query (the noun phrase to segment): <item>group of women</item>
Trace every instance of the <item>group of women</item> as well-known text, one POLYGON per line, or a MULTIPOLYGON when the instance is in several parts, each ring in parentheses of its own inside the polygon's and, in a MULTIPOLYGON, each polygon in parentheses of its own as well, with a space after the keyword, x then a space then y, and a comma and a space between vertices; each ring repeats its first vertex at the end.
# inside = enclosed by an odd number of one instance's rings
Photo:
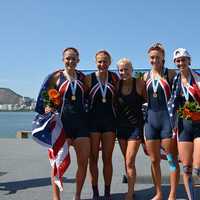
MULTIPOLYGON (((107 51, 103 50, 97 52, 95 57, 96 61, 97 70, 91 74, 85 75, 76 69, 79 59, 79 51, 73 47, 67 48, 63 51, 63 57, 64 69, 58 71, 51 77, 51 81, 60 93, 62 100, 60 107, 61 117, 66 136, 66 142, 73 145, 77 156, 76 191, 74 196, 74 200, 80 200, 81 196, 81 192, 85 179, 87 171, 88 163, 91 176, 91 182, 93 193, 93 200, 99 200, 98 177, 98 167, 99 151, 100 145, 102 150, 103 172, 105 186, 104 193, 104 200, 111 200, 110 193, 113 169, 112 166, 112 154, 117 136, 123 154, 128 183, 128 191, 125 197, 126 200, 130 200, 134 199, 134 187, 136 176, 135 159, 140 145, 144 138, 145 146, 151 162, 151 171, 156 193, 152 200, 162 200, 160 160, 161 160, 160 148, 164 149, 170 168, 170 178, 171 188, 168 199, 172 200, 176 199, 176 190, 179 180, 179 175, 178 152, 183 166, 183 174, 186 191, 189 199, 192 199, 192 190, 191 186, 192 172, 198 177, 200 176, 200 122, 185 120, 177 116, 175 111, 187 101, 197 102, 200 105, 200 84, 198 75, 189 67, 191 63, 191 57, 186 49, 178 48, 174 53, 174 61, 179 70, 177 76, 175 70, 164 68, 165 58, 165 51, 161 44, 157 43, 149 48, 148 53, 149 61, 152 67, 150 72, 144 74, 144 78, 132 78, 133 69, 131 61, 126 58, 120 59, 117 64, 120 79, 115 73, 108 70, 111 63, 111 56, 107 51), (144 118, 142 112, 142 103, 148 102, 147 110, 144 118)), ((60 200, 59 191, 53 180, 52 175, 53 195, 53 200, 60 200)), ((52 112, 55 108, 45 107, 44 112, 52 112)))

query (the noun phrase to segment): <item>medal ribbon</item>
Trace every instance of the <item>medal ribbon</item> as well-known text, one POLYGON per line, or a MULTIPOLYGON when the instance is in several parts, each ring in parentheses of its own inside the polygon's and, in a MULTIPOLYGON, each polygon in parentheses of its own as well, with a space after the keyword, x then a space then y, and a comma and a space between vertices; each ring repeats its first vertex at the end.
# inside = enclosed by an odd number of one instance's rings
POLYGON ((64 74, 66 78, 70 83, 70 85, 71 91, 73 96, 75 96, 76 91, 77 87, 77 77, 75 72, 75 77, 73 78, 68 74, 66 70, 65 69, 64 74))
POLYGON ((76 91, 77 87, 77 80, 73 80, 75 81, 71 81, 70 84, 71 91, 73 96, 75 96, 76 91))
POLYGON ((100 79, 99 80, 99 76, 97 76, 97 78, 99 85, 101 93, 101 94, 104 100, 106 98, 107 88, 108 80, 108 76, 107 74, 107 78, 104 84, 104 88, 103 89, 103 85, 100 79))
MULTIPOLYGON (((185 98, 187 102, 189 99, 189 93, 188 86, 185 87, 181 82, 181 84, 182 90, 185 98)), ((191 80, 191 74, 189 77, 188 83, 190 84, 191 80)))
POLYGON ((159 84, 159 79, 161 78, 155 79, 152 77, 152 85, 154 93, 157 93, 158 86, 159 84))

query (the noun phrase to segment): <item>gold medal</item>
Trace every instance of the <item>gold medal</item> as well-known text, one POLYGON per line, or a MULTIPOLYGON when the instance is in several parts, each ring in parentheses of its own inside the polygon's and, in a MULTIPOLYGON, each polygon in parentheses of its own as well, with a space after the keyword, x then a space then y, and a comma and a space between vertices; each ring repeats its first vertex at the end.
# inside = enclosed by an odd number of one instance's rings
POLYGON ((72 101, 75 101, 76 100, 76 96, 74 95, 72 95, 71 98, 72 101))
POLYGON ((102 99, 103 104, 104 103, 106 103, 106 98, 104 96, 102 99))
POLYGON ((155 98, 157 98, 157 93, 155 91, 153 94, 154 99, 155 98))

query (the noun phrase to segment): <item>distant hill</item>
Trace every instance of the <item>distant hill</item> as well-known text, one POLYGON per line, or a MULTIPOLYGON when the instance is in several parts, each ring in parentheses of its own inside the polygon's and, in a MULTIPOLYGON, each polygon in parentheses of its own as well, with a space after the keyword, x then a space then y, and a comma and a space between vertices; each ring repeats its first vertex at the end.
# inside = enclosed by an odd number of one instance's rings
POLYGON ((8 88, 0 88, 0 104, 22 104, 24 102, 31 102, 32 100, 32 99, 28 97, 24 97, 18 94, 12 90, 8 88))

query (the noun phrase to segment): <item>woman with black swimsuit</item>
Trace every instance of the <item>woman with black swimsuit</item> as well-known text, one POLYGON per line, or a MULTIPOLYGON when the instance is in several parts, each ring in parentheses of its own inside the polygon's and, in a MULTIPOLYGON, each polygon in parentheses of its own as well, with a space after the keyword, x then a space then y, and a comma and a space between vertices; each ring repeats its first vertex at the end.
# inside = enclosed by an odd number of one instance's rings
POLYGON ((116 101, 117 113, 117 136, 120 146, 125 162, 125 167, 127 172, 128 184, 128 192, 125 199, 128 200, 133 200, 134 187, 136 176, 135 160, 141 141, 142 137, 143 125, 142 104, 144 101, 146 96, 145 85, 143 81, 132 77, 132 64, 130 60, 123 58, 118 61, 118 69, 120 77, 119 85, 118 90, 116 101))

